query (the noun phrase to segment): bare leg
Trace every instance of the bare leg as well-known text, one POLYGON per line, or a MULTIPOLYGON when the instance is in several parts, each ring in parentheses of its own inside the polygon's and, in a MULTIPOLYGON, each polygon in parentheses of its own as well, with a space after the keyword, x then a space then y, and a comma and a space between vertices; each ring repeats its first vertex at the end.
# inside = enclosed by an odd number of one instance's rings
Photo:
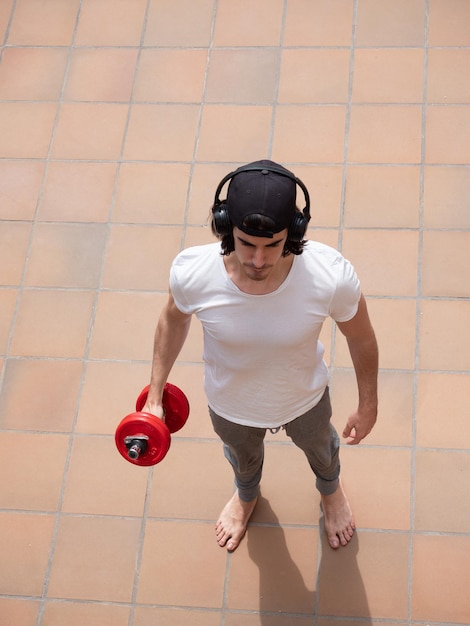
POLYGON ((238 546, 246 531, 247 525, 257 503, 257 498, 249 502, 242 501, 239 497, 238 491, 236 491, 221 513, 215 527, 217 543, 222 547, 226 546, 228 551, 234 551, 238 546))
POLYGON ((355 524, 351 508, 340 481, 337 489, 332 495, 321 495, 325 522, 325 527, 328 538, 328 542, 333 549, 337 549, 340 545, 345 546, 351 539, 354 533, 355 528, 355 524))

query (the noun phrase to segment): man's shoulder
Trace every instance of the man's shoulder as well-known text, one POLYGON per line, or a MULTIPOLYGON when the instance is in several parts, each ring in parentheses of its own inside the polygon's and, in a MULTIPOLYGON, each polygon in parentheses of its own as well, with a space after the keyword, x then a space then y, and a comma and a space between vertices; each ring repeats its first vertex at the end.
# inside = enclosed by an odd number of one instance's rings
POLYGON ((217 243, 212 243, 188 247, 182 250, 175 258, 175 263, 180 264, 184 264, 198 261, 199 260, 205 261, 206 260, 211 260, 219 255, 221 251, 220 243, 216 242, 217 243))
POLYGON ((307 262, 313 262, 330 264, 334 264, 345 257, 335 248, 321 242, 312 240, 308 240, 306 243, 302 254, 307 262))

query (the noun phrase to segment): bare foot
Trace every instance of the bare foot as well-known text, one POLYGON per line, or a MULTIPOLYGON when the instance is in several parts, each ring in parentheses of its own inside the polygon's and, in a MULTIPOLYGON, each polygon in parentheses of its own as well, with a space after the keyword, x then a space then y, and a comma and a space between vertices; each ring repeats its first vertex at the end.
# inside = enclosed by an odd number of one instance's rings
POLYGON ((325 527, 329 544, 333 549, 337 549, 340 545, 344 546, 348 544, 354 534, 355 524, 352 512, 340 480, 337 490, 332 494, 327 496, 321 495, 325 523, 325 527))
POLYGON ((257 498, 249 502, 245 502, 239 498, 238 491, 236 491, 230 500, 223 509, 216 524, 216 538, 220 547, 226 546, 228 551, 234 551, 238 546, 246 531, 247 525, 257 503, 257 498))

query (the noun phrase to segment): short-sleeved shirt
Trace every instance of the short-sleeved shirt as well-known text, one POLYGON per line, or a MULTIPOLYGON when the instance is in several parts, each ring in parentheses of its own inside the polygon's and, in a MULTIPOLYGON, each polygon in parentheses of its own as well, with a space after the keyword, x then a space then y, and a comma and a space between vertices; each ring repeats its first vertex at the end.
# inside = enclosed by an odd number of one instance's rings
POLYGON ((335 249, 317 242, 309 241, 301 255, 295 255, 288 275, 279 288, 268 294, 256 295, 244 293, 233 283, 226 271, 219 243, 193 247, 182 251, 174 260, 170 274, 170 286, 177 308, 185 313, 196 315, 203 327, 204 388, 210 407, 219 415, 233 422, 250 426, 274 428, 285 424, 306 412, 318 403, 329 381, 329 371, 324 359, 324 348, 319 338, 323 323, 329 317, 338 322, 349 321, 356 314, 360 297, 360 284, 352 265, 335 249))

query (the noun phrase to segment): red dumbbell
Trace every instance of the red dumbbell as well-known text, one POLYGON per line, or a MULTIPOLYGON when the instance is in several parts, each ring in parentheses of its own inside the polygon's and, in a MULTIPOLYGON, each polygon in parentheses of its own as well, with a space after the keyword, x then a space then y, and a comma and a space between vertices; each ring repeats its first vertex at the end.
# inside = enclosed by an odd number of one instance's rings
POLYGON ((189 414, 189 403, 184 393, 176 386, 166 382, 163 393, 162 402, 165 414, 165 422, 156 416, 142 411, 148 396, 149 386, 145 387, 137 398, 136 405, 136 412, 129 414, 121 421, 116 430, 115 440, 118 451, 127 461, 140 466, 148 466, 157 464, 164 458, 168 451, 171 441, 171 434, 181 429, 187 421, 189 414))

